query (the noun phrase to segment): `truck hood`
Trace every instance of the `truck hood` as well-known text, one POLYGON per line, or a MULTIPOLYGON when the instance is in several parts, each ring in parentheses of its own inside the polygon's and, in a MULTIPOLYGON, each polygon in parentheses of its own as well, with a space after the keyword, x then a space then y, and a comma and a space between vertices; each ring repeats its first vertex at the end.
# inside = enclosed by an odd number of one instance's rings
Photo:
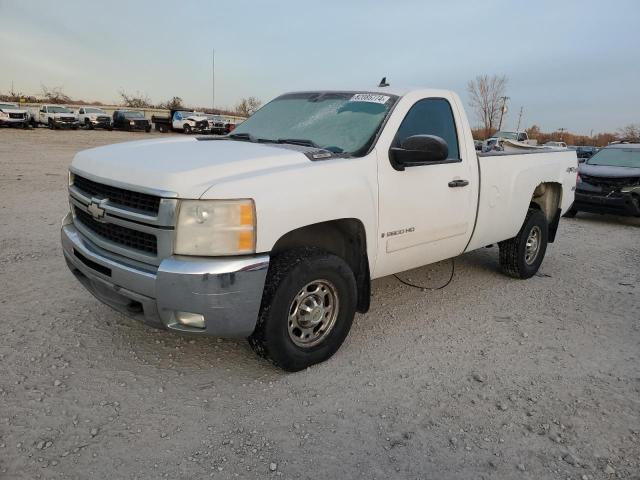
POLYGON ((584 163, 579 165, 579 173, 589 176, 611 178, 627 178, 640 177, 640 168, 624 167, 597 165, 589 165, 584 163))
POLYGON ((108 145, 79 152, 74 158, 70 170, 74 173, 99 181, 134 190, 151 189, 167 192, 167 196, 196 199, 201 197, 209 188, 228 179, 264 173, 275 169, 299 167, 312 162, 301 152, 284 146, 257 144, 243 141, 223 140, 199 140, 195 138, 172 137, 155 140, 147 140, 108 145))
POLYGON ((201 116, 191 116, 187 117, 187 120, 200 121, 204 120, 208 120, 207 117, 201 116))
POLYGON ((4 109, 0 108, 0 112, 1 111, 4 113, 12 113, 27 114, 28 112, 27 110, 17 109, 4 109))

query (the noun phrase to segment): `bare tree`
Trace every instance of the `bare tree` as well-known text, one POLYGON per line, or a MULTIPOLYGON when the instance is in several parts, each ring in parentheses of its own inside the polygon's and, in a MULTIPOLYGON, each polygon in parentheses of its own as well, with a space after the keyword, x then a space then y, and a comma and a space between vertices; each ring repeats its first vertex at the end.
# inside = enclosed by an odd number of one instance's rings
POLYGON ((253 114, 257 110, 259 109, 262 104, 262 101, 255 97, 251 96, 251 97, 241 99, 235 107, 235 111, 237 115, 247 117, 253 114))
POLYGON ((165 102, 161 103, 157 105, 158 108, 171 110, 176 109, 180 109, 184 108, 183 101, 181 97, 175 96, 169 100, 165 102))
POLYGON ((619 129, 617 133, 620 140, 625 140, 633 142, 640 142, 640 124, 630 124, 620 129, 619 129))
POLYGON ((41 83, 42 94, 46 102, 51 103, 58 104, 69 103, 71 102, 71 98, 63 92, 62 87, 54 87, 50 88, 41 83))
POLYGON ((495 75, 491 76, 485 75, 480 75, 467 83, 467 91, 469 95, 469 104, 482 124, 485 131, 485 137, 493 133, 499 120, 500 114, 502 112, 507 83, 507 77, 495 75))
POLYGON ((120 89, 119 94, 122 99, 122 104, 127 107, 136 108, 147 108, 152 107, 151 99, 145 94, 141 94, 139 91, 132 95, 120 89))

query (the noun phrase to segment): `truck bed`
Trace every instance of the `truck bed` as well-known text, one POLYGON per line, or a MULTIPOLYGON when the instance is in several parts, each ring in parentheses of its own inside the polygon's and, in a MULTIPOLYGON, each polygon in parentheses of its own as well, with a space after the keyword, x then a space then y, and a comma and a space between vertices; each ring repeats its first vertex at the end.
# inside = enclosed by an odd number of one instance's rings
POLYGON ((561 184, 565 193, 560 202, 562 213, 566 212, 573 202, 573 193, 576 183, 577 161, 575 150, 536 150, 519 153, 491 152, 478 154, 478 163, 480 183, 480 190, 476 223, 472 237, 465 251, 469 251, 510 238, 516 235, 523 223, 531 197, 537 186, 542 183, 561 184))

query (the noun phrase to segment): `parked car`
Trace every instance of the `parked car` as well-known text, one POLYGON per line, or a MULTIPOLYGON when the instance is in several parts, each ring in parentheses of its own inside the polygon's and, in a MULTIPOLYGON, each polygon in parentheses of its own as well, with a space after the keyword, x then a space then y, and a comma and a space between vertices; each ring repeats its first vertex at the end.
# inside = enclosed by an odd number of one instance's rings
POLYGON ((25 109, 20 108, 19 104, 8 102, 0 102, 0 126, 4 126, 21 127, 25 128, 29 126, 29 118, 30 120, 29 112, 25 109))
POLYGON ((537 146, 537 140, 530 140, 526 131, 499 131, 483 142, 482 152, 495 151, 510 151, 517 152, 523 149, 537 146))
POLYGON ((45 125, 52 129, 69 128, 74 129, 74 130, 79 128, 79 123, 78 116, 68 108, 64 106, 55 104, 53 105, 43 105, 33 112, 31 116, 31 122, 34 126, 41 125, 45 125))
POLYGON ((174 109, 170 111, 170 116, 152 116, 152 121, 155 125, 155 129, 162 132, 175 131, 182 132, 186 134, 197 133, 208 133, 210 129, 208 117, 202 112, 187 111, 183 109, 174 109))
POLYGON ((578 159, 584 161, 584 159, 587 159, 594 155, 598 150, 596 147, 592 146, 578 146, 576 151, 578 159))
POLYGON ((565 142, 557 141, 549 141, 542 145, 546 148, 559 149, 567 149, 567 145, 565 142))
POLYGON ((483 145, 483 141, 479 140, 474 140, 474 146, 476 151, 482 151, 483 145))
POLYGON ((78 110, 78 117, 80 124, 86 127, 87 129, 102 128, 109 130, 113 129, 111 118, 105 111, 97 107, 80 107, 78 110))
POLYGON ((632 216, 640 216, 640 143, 618 143, 603 148, 579 166, 578 180, 576 186, 575 201, 571 209, 567 212, 566 216, 571 217, 582 211, 596 213, 632 216))
POLYGON ((225 121, 224 117, 220 115, 211 114, 206 116, 209 123, 209 129, 211 133, 219 135, 224 135, 230 133, 230 126, 229 122, 225 121))
POLYGON ((150 132, 151 128, 151 124, 148 119, 146 119, 143 112, 132 110, 116 110, 113 114, 113 128, 115 129, 132 131, 139 130, 150 132))
POLYGON ((148 323, 174 331, 202 335, 248 337, 253 350, 287 370, 296 371, 329 358, 346 339, 356 311, 367 312, 371 297, 371 280, 452 257, 492 244, 499 244, 499 262, 505 275, 521 279, 533 277, 542 263, 548 243, 554 241, 561 214, 572 205, 577 166, 576 152, 541 149, 525 155, 499 153, 477 154, 461 99, 447 90, 406 90, 382 88, 371 91, 310 91, 286 94, 271 101, 225 137, 200 136, 169 142, 163 139, 98 147, 77 153, 70 168, 70 212, 64 220, 61 233, 64 256, 75 277, 102 302, 148 323))

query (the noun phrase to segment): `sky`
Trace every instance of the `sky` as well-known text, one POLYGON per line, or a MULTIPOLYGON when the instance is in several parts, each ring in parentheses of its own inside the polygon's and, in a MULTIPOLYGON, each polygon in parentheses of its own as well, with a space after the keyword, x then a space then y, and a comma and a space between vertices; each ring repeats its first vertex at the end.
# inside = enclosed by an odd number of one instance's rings
MULTIPOLYGON (((40 94, 42 85, 62 88, 70 97, 109 103, 118 101, 120 89, 130 93, 142 92, 158 103, 179 95, 187 105, 207 107, 212 104, 212 49, 215 49, 215 107, 232 107, 241 97, 256 96, 265 102, 286 91, 309 89, 365 89, 374 87, 384 75, 392 85, 441 88, 457 91, 467 106, 466 84, 480 74, 508 76, 509 112, 504 126, 515 128, 519 110, 523 107, 522 126, 539 125, 545 132, 564 127, 573 132, 612 131, 631 123, 640 123, 640 0, 471 1, 281 0, 172 1, 0 0, 0 93, 13 89, 28 94, 40 94)), ((469 112, 473 125, 479 124, 469 112)))

